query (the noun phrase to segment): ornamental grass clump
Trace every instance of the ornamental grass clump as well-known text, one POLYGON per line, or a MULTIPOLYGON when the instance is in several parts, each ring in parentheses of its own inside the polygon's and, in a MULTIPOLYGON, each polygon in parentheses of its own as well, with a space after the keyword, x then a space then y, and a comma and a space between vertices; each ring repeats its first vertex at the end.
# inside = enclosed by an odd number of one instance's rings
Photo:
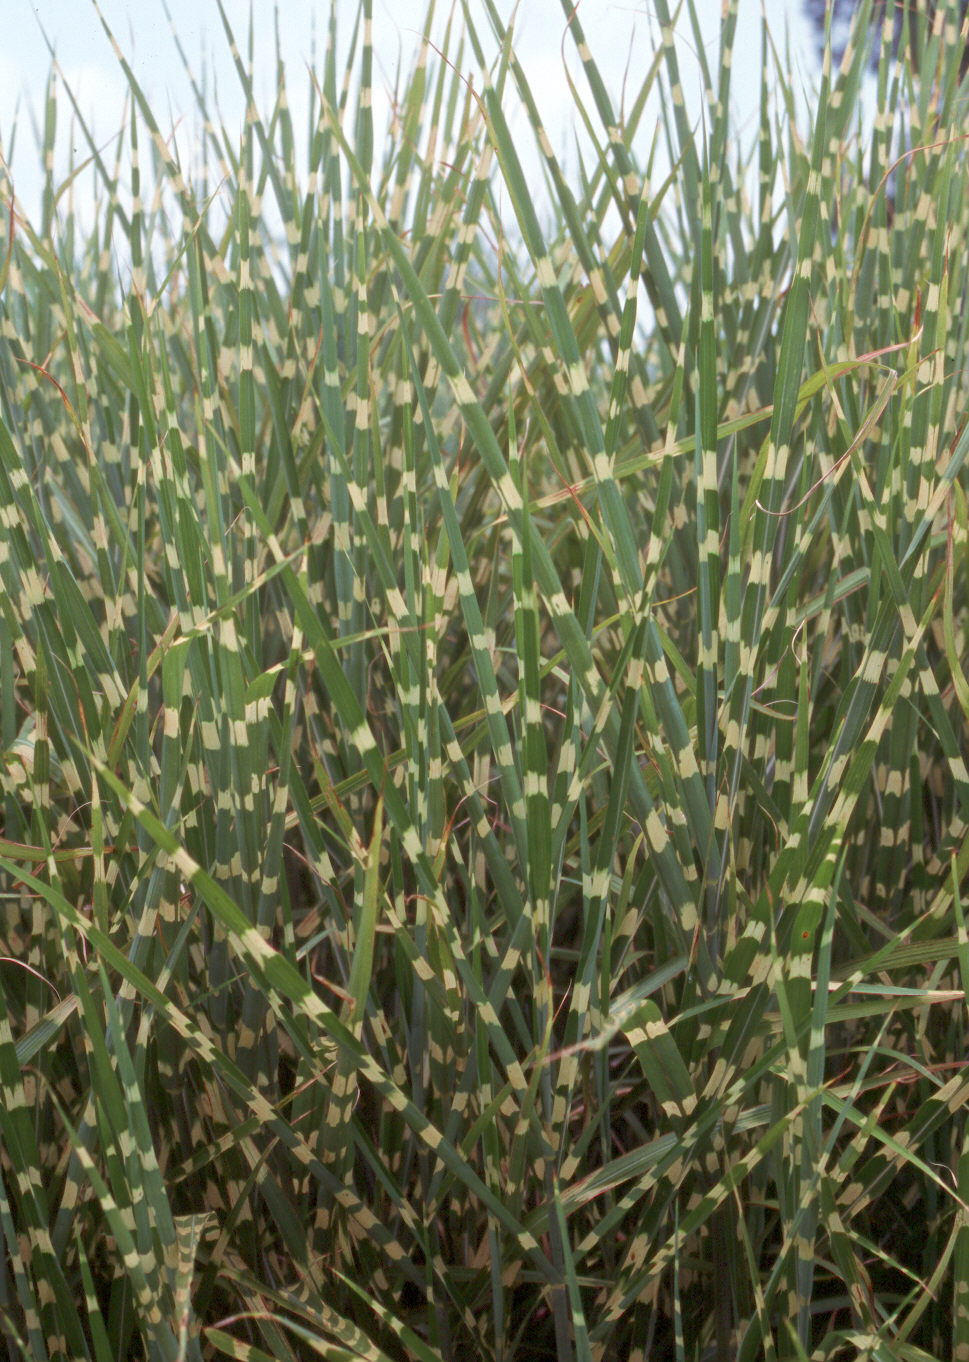
POLYGON ((731 63, 738 6, 724 4, 718 56, 702 43, 697 3, 680 6, 707 98, 703 123, 687 115, 669 0, 653 0, 661 41, 641 45, 621 105, 602 79, 582 28, 593 15, 562 0, 562 36, 587 137, 570 168, 558 162, 497 0, 454 14, 396 85, 390 136, 373 131, 371 0, 350 18, 346 80, 333 9, 323 54, 307 75, 308 132, 293 127, 282 64, 270 107, 256 100, 256 61, 238 50, 218 2, 248 115, 228 128, 196 84, 201 145, 188 168, 116 45, 131 97, 122 134, 105 146, 52 82, 41 148, 48 175, 38 217, 23 212, 5 175, 0 250, 0 702, 3 757, 0 946, 0 1354, 9 1359, 463 1362, 965 1357, 969 1348, 969 1153, 967 1113, 969 599, 966 97, 960 6, 942 2, 901 52, 864 0, 843 57, 826 55, 805 133, 783 54, 764 28, 759 129, 745 141, 732 122, 731 63), (67 113, 86 152, 63 183, 50 167, 67 113), (527 135, 540 153, 542 195, 522 170, 527 135))

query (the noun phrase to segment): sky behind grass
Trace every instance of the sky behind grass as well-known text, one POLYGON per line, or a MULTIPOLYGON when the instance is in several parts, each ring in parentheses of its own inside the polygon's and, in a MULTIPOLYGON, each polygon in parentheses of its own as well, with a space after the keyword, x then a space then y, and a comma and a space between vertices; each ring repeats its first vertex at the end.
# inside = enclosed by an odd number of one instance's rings
MULTIPOLYGON (((35 213, 42 184, 30 111, 39 117, 53 49, 64 77, 93 123, 99 143, 108 145, 120 126, 126 83, 90 0, 6 0, 3 11, 17 19, 5 32, 0 58, 0 133, 4 155, 10 156, 11 130, 17 125, 13 162, 17 195, 30 216, 35 213)), ((194 124, 192 96, 162 0, 102 0, 102 10, 164 126, 194 124)), ((582 83, 573 43, 564 43, 565 21, 559 0, 529 0, 521 6, 516 43, 556 150, 568 145, 575 106, 562 67, 564 49, 569 71, 582 83)), ((580 12, 594 54, 615 96, 620 99, 625 81, 635 90, 656 45, 657 27, 648 0, 584 0, 580 12)), ((197 74, 206 73, 224 121, 230 127, 241 118, 242 102, 215 0, 168 0, 168 10, 187 58, 197 74)), ((399 60, 406 70, 427 10, 427 0, 374 0, 378 129, 390 106, 384 91, 393 84, 399 60)), ((290 102, 298 129, 308 86, 304 73, 315 40, 319 51, 329 4, 321 0, 284 0, 279 36, 288 73, 290 102)), ((751 127, 756 117, 760 54, 760 0, 742 0, 734 59, 734 89, 742 124, 751 127)), ((245 40, 252 11, 258 89, 268 105, 275 87, 274 5, 266 1, 225 0, 225 9, 241 45, 245 40)), ((771 0, 766 9, 778 43, 783 46, 789 25, 790 51, 809 81, 814 68, 814 38, 794 0, 771 0)), ((695 50, 684 23, 680 55, 686 98, 694 118, 701 117, 695 50)), ((710 58, 715 67, 721 0, 700 0, 701 17, 709 19, 710 58)), ((83 155, 84 142, 60 129, 60 172, 66 175, 70 145, 83 155)), ((337 16, 347 40, 357 8, 357 0, 338 0, 337 16)), ((482 0, 471 0, 470 9, 483 34, 489 33, 482 0)), ((438 0, 436 32, 441 33, 451 5, 438 0)), ((497 0, 504 18, 513 13, 513 0, 497 0)), ((656 119, 646 119, 643 130, 647 137, 656 119)))

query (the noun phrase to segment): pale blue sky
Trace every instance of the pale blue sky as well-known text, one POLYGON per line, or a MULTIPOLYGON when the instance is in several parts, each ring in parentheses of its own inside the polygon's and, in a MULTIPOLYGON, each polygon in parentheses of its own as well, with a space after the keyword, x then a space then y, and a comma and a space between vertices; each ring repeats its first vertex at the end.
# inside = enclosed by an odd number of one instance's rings
MULTIPOLYGON (((86 112, 92 113, 99 138, 107 139, 118 129, 125 88, 124 79, 90 0, 0 0, 2 11, 10 20, 0 52, 0 133, 6 153, 17 97, 22 101, 14 163, 16 193, 29 214, 33 212, 40 181, 29 120, 24 117, 24 98, 39 108, 50 63, 41 25, 54 45, 61 68, 86 112)), ((101 8, 165 125, 192 114, 192 104, 161 0, 101 0, 101 8)), ((561 70, 565 22, 560 0, 524 0, 519 9, 517 49, 524 62, 553 142, 560 146, 566 140, 572 99, 561 70)), ((608 82, 619 95, 627 61, 634 76, 645 67, 654 49, 656 27, 650 20, 650 0, 583 0, 580 12, 591 47, 608 82)), ((168 5, 187 56, 200 71, 203 53, 216 74, 222 116, 231 123, 240 116, 241 102, 215 0, 170 0, 168 5)), ((314 14, 321 29, 329 12, 329 0, 280 0, 282 43, 295 115, 307 83, 305 64, 309 56, 314 14)), ((374 0, 375 50, 390 79, 401 48, 409 54, 424 17, 427 0, 374 0)), ((759 78, 761 0, 742 0, 734 64, 735 99, 742 121, 754 119, 759 78)), ((785 0, 763 0, 770 24, 782 45, 786 23, 790 22, 792 50, 812 69, 813 41, 796 3, 785 0)), ((267 92, 274 78, 272 0, 252 0, 258 52, 266 57, 256 78, 267 92)), ((684 35, 680 57, 687 100, 699 117, 699 103, 690 87, 697 62, 684 35)), ((250 0, 223 0, 238 38, 245 38, 250 11, 250 0)), ((722 0, 697 0, 702 20, 709 18, 714 61, 722 0)), ((349 29, 358 0, 338 0, 338 16, 349 29)), ((570 71, 579 71, 573 44, 564 44, 570 71)), ((450 8, 449 0, 438 0, 439 30, 450 8)), ((512 15, 513 0, 496 0, 504 18, 512 15)), ((483 15, 481 0, 470 0, 473 13, 483 15)))

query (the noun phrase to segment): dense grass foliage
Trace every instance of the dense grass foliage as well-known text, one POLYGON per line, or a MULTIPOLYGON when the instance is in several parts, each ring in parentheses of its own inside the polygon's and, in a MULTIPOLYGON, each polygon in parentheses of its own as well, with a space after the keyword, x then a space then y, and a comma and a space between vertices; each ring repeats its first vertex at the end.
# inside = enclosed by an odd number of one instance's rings
MULTIPOLYGON (((960 6, 942 3, 910 52, 893 53, 891 20, 872 33, 867 0, 840 64, 825 60, 808 139, 800 138, 784 56, 764 33, 761 120, 749 164, 730 115, 735 3, 724 5, 719 63, 707 65, 694 0, 685 5, 709 99, 703 127, 684 110, 669 0, 651 0, 663 33, 618 110, 567 0, 561 25, 591 150, 571 174, 558 165, 496 2, 485 33, 461 13, 398 84, 392 137, 373 134, 370 0, 363 0, 346 81, 333 19, 309 98, 308 156, 292 125, 282 68, 273 107, 256 106, 252 56, 232 51, 250 111, 242 129, 222 127, 197 86, 205 150, 185 169, 118 49, 132 95, 124 132, 63 186, 49 173, 40 221, 27 220, 4 178, 0 270, 0 716, 3 756, 0 947, 0 1350, 6 1359, 405 1359, 409 1362, 969 1357, 969 1148, 967 1119, 969 585, 966 103, 960 6), (537 213, 506 118, 517 94, 542 155, 551 210, 537 213), (647 163, 634 154, 651 91, 663 116, 647 163), (866 79, 878 83, 874 128, 859 133, 866 79), (94 176, 96 213, 71 207, 94 176)), ((43 135, 48 168, 71 97, 52 88, 43 135)))

